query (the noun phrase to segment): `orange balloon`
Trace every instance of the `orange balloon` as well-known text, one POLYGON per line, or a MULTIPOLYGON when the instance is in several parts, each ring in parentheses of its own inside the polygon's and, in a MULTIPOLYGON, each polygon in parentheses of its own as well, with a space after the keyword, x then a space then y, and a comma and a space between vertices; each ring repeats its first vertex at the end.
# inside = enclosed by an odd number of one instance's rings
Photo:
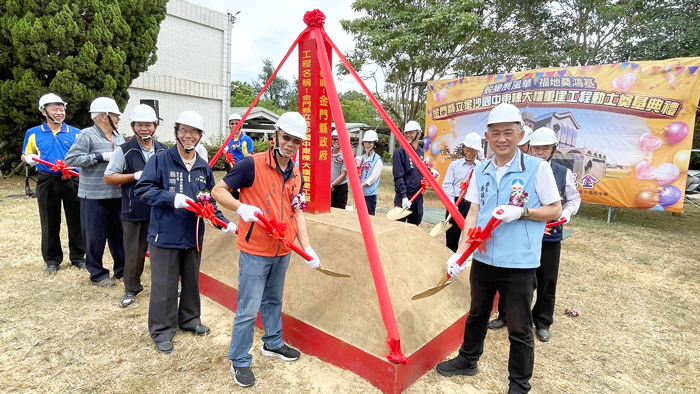
POLYGON ((635 204, 636 208, 644 210, 649 209, 653 207, 659 203, 659 196, 657 191, 652 189, 644 189, 639 192, 635 198, 635 204))

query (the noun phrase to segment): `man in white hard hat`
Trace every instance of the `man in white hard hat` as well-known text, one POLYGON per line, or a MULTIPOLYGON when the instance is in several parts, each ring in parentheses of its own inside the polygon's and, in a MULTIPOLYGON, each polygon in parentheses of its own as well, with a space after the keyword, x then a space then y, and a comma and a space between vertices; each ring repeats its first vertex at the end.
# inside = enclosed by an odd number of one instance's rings
POLYGON ((41 250, 43 259, 47 266, 45 272, 50 275, 56 272, 63 260, 60 236, 61 208, 62 202, 65 214, 69 240, 69 258, 72 265, 81 269, 85 269, 85 249, 81 231, 80 214, 80 203, 78 197, 78 178, 64 179, 61 172, 54 171, 48 166, 37 163, 34 159, 39 158, 54 164, 58 160, 64 160, 69 149, 75 142, 80 130, 64 123, 66 103, 56 94, 50 93, 42 96, 39 101, 39 110, 45 119, 41 125, 30 128, 26 131, 22 149, 22 160, 33 166, 37 166, 38 174, 36 192, 41 224, 41 250))
POLYGON ((201 323, 201 304, 198 284, 204 228, 204 222, 188 209, 188 201, 207 201, 211 202, 218 218, 227 223, 227 227, 220 229, 225 233, 234 234, 237 226, 227 220, 217 208, 216 202, 210 199, 209 191, 215 186, 213 172, 205 160, 195 153, 194 149, 201 139, 204 131, 204 120, 196 111, 185 111, 179 115, 175 123, 174 133, 176 145, 157 154, 147 162, 135 188, 136 197, 152 207, 148 231, 148 237, 151 272, 151 288, 148 323, 149 331, 159 353, 169 354, 174 350, 173 339, 178 329, 200 336, 209 335, 210 329, 201 323), (178 304, 178 278, 180 278, 182 291, 178 304))
MULTIPOLYGON (((398 221, 406 222, 417 225, 421 224, 423 213, 423 194, 419 195, 412 203, 410 200, 421 187, 421 182, 423 176, 406 152, 403 147, 399 147, 394 153, 393 158, 393 174, 395 185, 395 189, 394 206, 409 209, 413 212, 408 216, 398 221)), ((421 160, 423 160, 424 154, 423 150, 419 146, 419 141, 422 134, 422 130, 418 122, 414 121, 410 121, 406 123, 404 130, 404 137, 421 160)))
POLYGON ((311 246, 303 212, 304 198, 302 190, 304 181, 297 166, 292 159, 306 138, 307 124, 303 116, 297 112, 287 112, 280 116, 275 125, 274 147, 246 158, 236 164, 213 189, 212 195, 223 206, 238 213, 240 229, 236 247, 240 250, 239 263, 238 302, 228 357, 231 361, 231 372, 236 383, 245 387, 255 384, 255 376, 251 368, 252 356, 249 352, 253 344, 254 326, 259 310, 266 329, 261 350, 263 356, 278 357, 285 361, 296 361, 300 356, 299 351, 289 347, 283 341, 281 316, 284 281, 292 250, 282 242, 271 237, 259 222, 257 214, 262 214, 269 220, 285 227, 284 236, 292 242, 296 239, 304 250, 314 260, 305 262, 312 270, 319 267, 320 259, 311 246), (240 199, 235 199, 231 193, 235 190, 240 190, 240 199))
MULTIPOLYGON (((467 181, 472 172, 480 162, 477 158, 479 153, 483 153, 483 149, 481 145, 482 138, 476 133, 471 133, 466 136, 461 144, 464 157, 451 162, 446 172, 442 187, 448 197, 450 197, 456 204, 462 190, 461 184, 467 181)), ((446 246, 455 253, 458 247, 462 231, 452 218, 449 222, 453 225, 445 232, 446 238, 446 246)), ((464 198, 459 202, 458 209, 462 216, 466 216, 469 211, 471 203, 464 198)))
POLYGON ((524 135, 520 142, 518 144, 518 148, 524 153, 529 154, 530 142, 533 132, 532 128, 528 126, 523 126, 524 135))
MULTIPOLYGON (((553 322, 556 288, 559 269, 563 224, 550 229, 548 234, 543 237, 540 265, 536 270, 537 286, 537 299, 532 311, 532 316, 536 331, 537 338, 543 342, 547 342, 551 338, 550 327, 553 322)), ((581 202, 580 194, 577 190, 573 173, 567 168, 551 160, 558 146, 559 141, 554 131, 545 127, 537 129, 533 134, 530 143, 530 155, 546 160, 550 165, 557 185, 557 189, 564 202, 560 219, 565 219, 568 223, 572 216, 577 213, 581 202)), ((488 328, 497 329, 504 327, 507 321, 504 303, 499 299, 499 317, 489 323, 488 328)))
POLYGON ((363 188, 363 192, 369 215, 375 215, 377 200, 378 188, 383 167, 383 163, 380 157, 376 152, 378 144, 378 135, 374 130, 368 130, 363 137, 363 146, 365 154, 355 160, 359 167, 361 184, 363 188))
POLYGON ((115 286, 115 282, 110 276, 110 271, 102 265, 105 245, 107 242, 113 259, 113 279, 122 279, 125 259, 122 228, 120 219, 121 205, 121 190, 118 185, 106 184, 103 179, 105 170, 112 156, 114 148, 126 142, 118 130, 121 113, 116 102, 109 97, 98 97, 90 104, 90 110, 94 123, 92 127, 83 130, 66 156, 66 165, 82 168, 80 172, 78 196, 81 200, 81 220, 83 237, 87 252, 86 263, 91 282, 101 287, 115 286))
POLYGON ((331 164, 331 207, 345 209, 348 199, 348 186, 347 169, 342 154, 337 130, 333 130, 331 137, 331 151, 332 155, 331 164))
MULTIPOLYGON (((244 128, 242 126, 231 139, 224 149, 224 152, 231 152, 236 163, 241 160, 246 156, 252 155, 254 151, 253 140, 241 130, 244 128)), ((241 115, 234 113, 229 116, 229 126, 232 133, 241 120, 241 115)))
MULTIPOLYGON (((510 343, 509 370, 509 394, 529 393, 534 364, 533 320, 530 309, 536 282, 535 270, 540 265, 540 252, 546 221, 559 219, 561 212, 560 198, 550 166, 545 161, 522 153, 516 146, 523 136, 521 112, 513 105, 504 103, 493 108, 489 114, 487 130, 485 136, 494 155, 476 168, 467 192, 467 199, 472 204, 465 220, 464 239, 468 238, 467 231, 478 226, 484 228, 492 217, 503 221, 493 231, 489 240, 485 242, 485 252, 475 251, 470 269, 471 301, 469 316, 465 324, 464 341, 456 358, 438 364, 436 371, 444 376, 465 375, 473 376, 478 373, 478 361, 482 354, 488 323, 496 292, 504 298, 508 319, 507 323, 510 343)), ((463 241, 456 252, 447 262, 447 271, 452 276, 458 276, 467 264, 460 266, 456 262, 469 245, 463 241)))
POLYGON ((147 204, 136 198, 134 191, 135 186, 140 177, 147 162, 157 153, 169 149, 166 145, 153 139, 158 125, 158 119, 153 108, 144 104, 135 107, 130 114, 131 126, 134 136, 126 143, 115 148, 111 159, 104 173, 104 182, 108 184, 121 185, 122 192, 121 203, 121 219, 125 254, 124 281, 125 292, 120 301, 119 305, 125 308, 134 304, 136 295, 142 291, 141 278, 144 268, 145 257, 148 246, 147 239, 151 207, 147 204))

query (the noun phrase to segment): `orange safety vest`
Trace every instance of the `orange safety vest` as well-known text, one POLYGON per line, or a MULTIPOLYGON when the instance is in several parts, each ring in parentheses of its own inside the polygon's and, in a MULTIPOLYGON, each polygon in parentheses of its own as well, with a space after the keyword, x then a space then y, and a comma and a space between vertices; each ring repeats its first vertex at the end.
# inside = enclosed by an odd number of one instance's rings
MULTIPOLYGON (((285 235, 288 240, 295 241, 297 234, 297 224, 296 215, 290 204, 297 193, 301 192, 302 180, 299 171, 294 162, 290 160, 290 165, 295 165, 289 178, 285 184, 281 172, 277 170, 277 165, 273 157, 273 149, 253 155, 255 176, 252 186, 240 189, 240 202, 255 206, 261 209, 268 220, 275 220, 286 223, 285 235)), ((271 257, 285 255, 291 253, 291 249, 269 235, 262 225, 244 221, 240 218, 237 245, 238 249, 247 253, 259 256, 271 257)))

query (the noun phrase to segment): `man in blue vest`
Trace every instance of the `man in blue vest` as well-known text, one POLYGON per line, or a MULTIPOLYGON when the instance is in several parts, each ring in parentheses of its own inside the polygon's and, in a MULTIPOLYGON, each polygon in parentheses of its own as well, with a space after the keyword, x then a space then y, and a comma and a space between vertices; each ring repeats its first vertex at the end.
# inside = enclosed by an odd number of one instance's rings
MULTIPOLYGON (((407 222, 418 226, 422 222, 423 210, 423 194, 419 195, 412 203, 410 200, 413 196, 421 187, 421 181, 423 177, 413 161, 403 147, 399 147, 394 153, 392 160, 394 165, 392 169, 395 185, 395 189, 394 206, 410 209, 412 213, 399 221, 407 222)), ((410 121, 406 123, 404 130, 404 137, 421 160, 423 160, 424 154, 423 150, 419 146, 419 141, 422 134, 422 130, 418 122, 414 121, 410 121)))
MULTIPOLYGON (((534 364, 534 342, 530 309, 536 282, 535 270, 539 266, 542 240, 546 221, 558 219, 562 213, 560 199, 551 169, 545 161, 522 153, 516 146, 523 136, 523 121, 519 109, 511 104, 499 104, 489 114, 487 130, 485 136, 493 153, 493 157, 477 166, 467 192, 467 200, 472 203, 465 220, 463 239, 468 239, 467 230, 478 226, 484 228, 492 216, 502 221, 485 243, 485 252, 475 251, 470 271, 471 301, 469 316, 465 324, 464 341, 456 358, 437 364, 436 371, 444 376, 465 375, 472 376, 478 374, 478 361, 483 352, 483 346, 493 302, 497 291, 505 300, 505 305, 509 318, 507 324, 510 342, 509 371, 509 394, 529 393, 534 364)), ((456 262, 469 245, 463 241, 456 252, 447 262, 447 272, 455 277, 465 269, 466 264, 460 266, 456 262)))
MULTIPOLYGON (((549 230, 549 234, 544 234, 540 264, 536 271, 537 283, 537 299, 532 311, 532 315, 537 337, 541 342, 547 342, 551 337, 549 329, 553 321, 556 288, 560 259, 563 226, 559 225, 549 230)), ((550 164, 557 185, 557 189, 564 203, 560 220, 565 218, 568 223, 572 216, 578 211, 581 201, 580 195, 576 188, 574 175, 569 169, 551 160, 558 146, 558 138, 553 130, 543 127, 533 132, 530 144, 530 152, 532 156, 541 158, 550 164)), ((502 298, 499 302, 499 316, 488 324, 488 329, 499 329, 505 326, 507 321, 504 303, 502 298)))
POLYGON ((78 197, 78 178, 63 179, 62 174, 53 170, 44 164, 39 164, 33 159, 38 158, 54 163, 58 160, 64 160, 68 151, 75 141, 80 130, 64 123, 66 103, 56 94, 50 93, 42 96, 39 101, 39 110, 45 118, 45 122, 28 130, 25 135, 21 159, 32 166, 37 166, 38 174, 36 191, 40 217, 42 235, 41 248, 43 260, 47 265, 45 273, 54 274, 63 260, 60 237, 61 207, 62 202, 65 214, 69 240, 69 258, 73 266, 85 269, 85 249, 81 231, 80 218, 80 203, 78 197))
POLYGON ((144 269, 145 256, 148 248, 147 238, 150 216, 151 206, 141 201, 135 197, 134 188, 142 173, 147 161, 160 151, 167 150, 167 146, 153 139, 159 122, 154 109, 147 105, 142 104, 135 107, 131 112, 131 126, 134 136, 129 141, 115 149, 104 174, 104 182, 108 184, 121 185, 122 192, 121 203, 121 217, 125 255, 124 277, 125 294, 121 297, 120 306, 125 308, 132 305, 135 301, 135 296, 143 290, 140 279, 144 269))

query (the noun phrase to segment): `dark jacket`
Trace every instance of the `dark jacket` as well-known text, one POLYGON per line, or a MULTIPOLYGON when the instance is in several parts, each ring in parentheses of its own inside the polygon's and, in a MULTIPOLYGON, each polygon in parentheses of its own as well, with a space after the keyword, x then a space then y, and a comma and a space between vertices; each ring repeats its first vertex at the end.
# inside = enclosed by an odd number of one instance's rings
MULTIPOLYGON (((562 206, 565 202, 565 194, 566 178, 567 168, 555 162, 550 161, 549 163, 552 169, 553 174, 556 182, 559 194, 562 198, 562 206)), ((543 238, 543 242, 558 242, 562 241, 563 237, 563 224, 558 226, 554 227, 549 230, 550 234, 545 234, 543 238)))
MULTIPOLYGON (((121 215, 122 221, 139 222, 148 221, 150 217, 151 206, 135 198, 134 191, 137 181, 121 184, 122 192, 121 202, 122 202, 121 215)), ((124 174, 132 174, 143 170, 146 164, 146 160, 137 138, 132 138, 128 141, 120 146, 124 156, 125 163, 123 171, 124 174)), ((169 148, 166 145, 154 140, 153 143, 154 154, 169 148)))
MULTIPOLYGON (((402 199, 406 198, 410 199, 421 187, 420 181, 422 180, 423 176, 403 148, 399 147, 395 152, 393 156, 393 174, 395 185, 395 191, 394 206, 402 206, 402 199)), ((424 154, 420 146, 415 151, 421 160, 423 160, 424 154)), ((422 194, 416 200, 422 199, 422 194)))
MULTIPOLYGON (((215 183, 212 171, 207 162, 197 155, 192 169, 188 172, 177 150, 177 145, 167 150, 162 151, 149 160, 144 169, 141 178, 136 184, 135 193, 138 199, 152 206, 148 235, 148 242, 160 248, 183 249, 197 247, 197 235, 200 245, 203 240, 204 224, 200 222, 198 235, 196 234, 198 217, 187 209, 174 209, 174 199, 176 194, 181 193, 196 201, 198 192, 212 189, 215 183)), ((216 216, 228 224, 229 222, 216 207, 216 202, 212 198, 211 202, 216 210, 216 216)))

